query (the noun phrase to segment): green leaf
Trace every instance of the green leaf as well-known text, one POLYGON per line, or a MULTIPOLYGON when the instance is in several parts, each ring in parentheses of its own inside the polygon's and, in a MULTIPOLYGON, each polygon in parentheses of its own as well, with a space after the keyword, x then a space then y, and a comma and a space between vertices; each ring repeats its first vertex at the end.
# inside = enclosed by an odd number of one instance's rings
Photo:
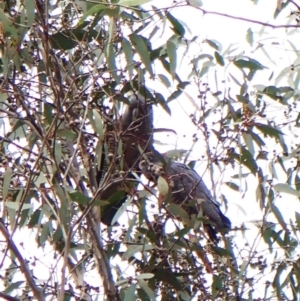
POLYGON ((280 89, 279 89, 275 86, 268 86, 263 89, 262 94, 269 96, 270 98, 274 100, 278 100, 280 97, 280 89))
POLYGON ((174 27, 172 28, 175 33, 182 37, 185 35, 185 30, 183 26, 181 24, 171 13, 167 13, 167 18, 172 25, 174 27))
POLYGON ((225 182, 224 184, 228 185, 227 186, 235 191, 239 192, 240 190, 239 186, 236 184, 232 182, 225 182))
POLYGON ((201 77, 205 75, 210 69, 210 68, 215 66, 215 64, 213 62, 209 61, 204 63, 203 64, 201 70, 199 74, 199 77, 201 77))
POLYGON ((63 234, 62 229, 60 225, 59 224, 56 230, 53 234, 52 237, 53 243, 56 243, 61 240, 62 237, 63 239, 63 234))
POLYGON ((284 220, 283 216, 278 208, 275 204, 274 202, 270 202, 269 205, 272 212, 275 216, 282 228, 286 230, 287 232, 287 226, 284 220))
POLYGON ((272 285, 276 291, 276 295, 277 293, 278 300, 282 299, 282 289, 280 281, 282 277, 282 275, 281 275, 286 269, 286 264, 282 263, 276 268, 276 273, 273 280, 272 285))
MULTIPOLYGON (((281 135, 280 134, 278 139, 281 147, 282 147, 284 157, 285 155, 286 157, 289 152, 289 149, 287 144, 284 138, 287 136, 281 135)), ((278 128, 275 129, 278 130, 278 128)))
MULTIPOLYGON (((136 290, 137 284, 132 284, 127 288, 125 289, 124 294, 124 299, 122 300, 126 301, 129 301, 136 300, 136 290)), ((119 285, 121 284, 119 283, 118 283, 119 285)), ((128 281, 127 279, 126 282, 128 281)))
POLYGON ((248 132, 252 137, 253 141, 260 147, 267 145, 265 144, 264 140, 261 139, 257 134, 250 130, 248 132))
POLYGON ((201 7, 203 5, 202 0, 188 0, 188 4, 196 7, 201 7))
POLYGON ((122 260, 127 260, 131 257, 140 252, 144 252, 149 251, 155 249, 155 246, 148 244, 141 244, 137 245, 128 245, 127 250, 125 252, 122 257, 122 260))
POLYGON ((69 197, 70 195, 71 200, 79 204, 84 205, 88 204, 91 200, 91 198, 86 196, 82 193, 78 191, 73 191, 75 192, 69 192, 69 197))
POLYGON ((255 153, 253 142, 252 136, 248 133, 243 133, 242 136, 243 134, 243 138, 246 144, 247 148, 251 154, 253 157, 254 155, 254 151, 255 153))
POLYGON ((243 85, 235 78, 237 77, 234 77, 230 72, 229 75, 235 83, 236 85, 241 86, 243 85))
POLYGON ((58 129, 56 132, 57 135, 62 138, 66 138, 72 140, 76 139, 77 138, 77 134, 71 130, 67 129, 58 129))
POLYGON ((159 282, 160 281, 167 283, 172 287, 177 290, 181 290, 184 286, 184 283, 181 282, 179 277, 176 277, 173 273, 166 269, 158 268, 153 271, 155 275, 155 280, 156 278, 159 282))
POLYGON ((209 54, 202 54, 193 59, 191 61, 192 64, 197 65, 200 60, 205 59, 209 59, 207 60, 211 61, 213 60, 213 56, 209 54))
POLYGON ((273 188, 279 192, 281 192, 289 194, 295 196, 300 197, 300 192, 296 190, 289 185, 284 183, 280 183, 273 185, 273 188))
POLYGON ((188 150, 182 149, 172 149, 164 153, 164 157, 176 159, 174 160, 180 160, 184 154, 187 154, 188 150))
POLYGON ((206 39, 204 42, 206 42, 210 46, 216 50, 218 51, 219 50, 219 46, 217 41, 213 40, 206 39))
POLYGON ((262 133, 268 136, 278 138, 281 136, 279 135, 284 135, 281 131, 271 126, 265 124, 257 123, 252 124, 259 129, 262 133))
POLYGON ((117 83, 119 83, 121 79, 121 76, 117 73, 119 72, 118 68, 116 64, 116 54, 114 50, 114 47, 112 43, 109 43, 107 46, 107 58, 109 70, 113 76, 117 83))
POLYGON ((129 74, 129 79, 132 79, 134 76, 133 69, 134 71, 135 63, 133 59, 133 53, 131 45, 129 41, 125 38, 123 38, 122 41, 122 47, 125 54, 126 62, 127 62, 127 66, 126 66, 128 70, 129 74))
POLYGON ((233 179, 237 179, 246 178, 251 174, 249 173, 241 173, 243 174, 237 173, 239 174, 233 174, 235 175, 231 176, 233 179))
POLYGON ((90 9, 84 13, 83 14, 78 23, 78 26, 82 25, 87 17, 91 16, 98 13, 103 10, 105 9, 109 9, 109 7, 108 5, 96 4, 98 5, 93 5, 91 9, 90 9))
POLYGON ((299 231, 300 227, 300 213, 296 212, 295 211, 295 216, 298 229, 299 231))
POLYGON ((43 216, 42 210, 40 209, 36 209, 38 210, 35 210, 33 214, 31 216, 30 221, 29 221, 27 226, 30 228, 32 228, 37 225, 40 224, 42 216, 43 216))
POLYGON ((223 57, 221 56, 219 52, 215 51, 214 55, 216 60, 219 65, 224 66, 225 64, 223 57))
POLYGON ((124 6, 128 6, 132 7, 133 6, 137 6, 151 2, 153 0, 121 0, 116 4, 124 6))
MULTIPOLYGON (((1 7, 0 10, 0 18, 2 25, 3 31, 2 36, 4 32, 4 37, 9 37, 11 36, 18 40, 18 32, 16 28, 14 27, 12 22, 8 17, 7 15, 1 7)), ((3 54, 2 56, 2 61, 3 59, 3 54)))
POLYGON ((243 260, 242 264, 241 264, 238 276, 239 279, 242 279, 243 276, 245 271, 246 271, 246 269, 249 265, 249 261, 247 260, 243 260))
POLYGON ((150 57, 145 41, 142 36, 135 34, 131 34, 130 37, 132 44, 136 50, 140 57, 147 70, 150 74, 153 79, 154 75, 152 68, 150 57))
POLYGON ((171 110, 168 105, 167 101, 165 99, 162 94, 158 93, 155 93, 155 99, 167 113, 171 116, 171 110))
POLYGON ((94 109, 93 108, 93 113, 94 121, 96 132, 99 136, 99 137, 103 142, 104 136, 103 125, 103 121, 99 113, 98 114, 98 110, 94 109))
MULTIPOLYGON (((190 86, 190 82, 188 81, 182 81, 184 82, 180 81, 177 86, 178 91, 179 90, 184 90, 189 84, 190 86)), ((178 81, 178 78, 177 79, 178 81)))
POLYGON ((247 41, 250 45, 251 46, 253 46, 253 33, 250 27, 247 31, 246 39, 247 41))
POLYGON ((137 279, 137 282, 139 286, 140 286, 142 290, 143 289, 150 299, 150 300, 155 301, 156 299, 154 292, 152 291, 145 281, 141 279, 137 279))
POLYGON ((174 233, 174 237, 178 237, 180 238, 187 234, 188 233, 189 233, 192 228, 190 227, 184 227, 184 228, 174 233))
POLYGON ((249 58, 248 60, 241 59, 234 61, 234 65, 241 69, 246 68, 257 71, 258 70, 262 70, 266 68, 257 61, 249 58))
MULTIPOLYGON (((146 206, 146 202, 145 198, 142 197, 140 202, 140 206, 138 215, 139 225, 142 225, 144 222, 147 215, 146 206)), ((145 191, 146 193, 149 191, 145 191)), ((139 229, 138 227, 137 229, 139 229)))
POLYGON ((240 155, 234 154, 233 153, 233 157, 239 161, 240 163, 249 168, 250 171, 254 174, 256 174, 258 168, 257 164, 252 155, 245 147, 242 147, 241 149, 241 153, 240 155))
POLYGON ((177 59, 176 46, 173 41, 169 41, 171 40, 167 41, 167 53, 169 58, 170 64, 170 73, 174 81, 176 73, 177 59))
POLYGON ((64 297, 62 298, 64 298, 63 301, 71 301, 73 297, 73 293, 69 292, 70 291, 65 291, 64 297))
POLYGON ((276 164, 275 166, 274 161, 270 161, 268 165, 270 174, 271 174, 271 178, 276 179, 278 179, 276 168, 276 164))
POLYGON ((5 200, 7 196, 10 186, 10 182, 12 177, 12 171, 11 167, 8 166, 6 170, 3 175, 3 179, 2 196, 3 200, 5 200))
POLYGON ((50 104, 46 102, 44 104, 44 114, 45 120, 48 126, 49 125, 52 123, 54 114, 53 113, 53 106, 50 104))
POLYGON ((114 225, 118 220, 123 213, 127 210, 128 206, 130 206, 133 200, 132 196, 131 198, 130 196, 126 201, 117 211, 113 219, 112 220, 111 224, 114 225))
MULTIPOLYGON (((276 5, 276 8, 274 12, 274 19, 276 19, 280 13, 281 12, 290 4, 290 1, 285 1, 287 2, 281 1, 280 0, 280 10, 278 5, 276 5)), ((277 3, 279 3, 278 1, 277 3)))
POLYGON ((141 274, 136 276, 136 279, 150 279, 154 277, 154 274, 152 273, 143 273, 141 274))
POLYGON ((295 123, 296 128, 297 127, 300 127, 300 113, 298 113, 295 123))
POLYGON ((24 2, 27 14, 27 26, 30 27, 31 27, 34 21, 35 17, 35 6, 34 1, 30 0, 25 0, 24 2))
POLYGON ((232 255, 230 251, 226 249, 218 247, 212 246, 211 247, 212 251, 216 254, 223 257, 232 257, 232 255))
POLYGON ((295 185, 297 191, 300 191, 300 176, 299 178, 298 174, 296 174, 295 177, 294 181, 295 185))
MULTIPOLYGON (((125 192, 121 190, 117 190, 116 192, 109 197, 107 201, 109 205, 115 204, 122 200, 125 196, 125 192)), ((101 203, 105 201, 101 200, 101 203)))
POLYGON ((189 168, 194 169, 196 165, 197 161, 195 160, 193 160, 188 163, 188 167, 191 167, 189 168))
POLYGON ((61 141, 57 140, 55 140, 54 152, 55 160, 58 163, 56 164, 60 164, 62 156, 62 148, 61 141))
POLYGON ((189 301, 191 300, 191 296, 185 291, 179 291, 178 294, 180 296, 180 300, 185 301, 189 301))
POLYGON ((249 102, 249 97, 244 96, 240 95, 236 95, 237 98, 239 102, 243 103, 244 104, 248 104, 249 102))
POLYGON ((169 186, 167 182, 163 177, 159 176, 157 182, 157 187, 159 192, 164 196, 166 196, 167 195, 169 190, 169 186))
POLYGON ((24 204, 23 203, 22 208, 20 208, 20 203, 16 202, 6 201, 5 204, 6 207, 12 209, 16 210, 16 211, 21 209, 23 211, 24 210, 30 209, 34 207, 33 206, 32 204, 24 204))
POLYGON ((170 88, 171 86, 171 84, 169 80, 165 75, 161 74, 157 74, 157 75, 160 80, 165 86, 165 87, 170 88))
POLYGON ((185 220, 189 219, 189 215, 187 213, 182 207, 176 204, 172 203, 169 203, 167 207, 168 211, 176 216, 181 218, 181 219, 185 220))
MULTIPOLYGON (((17 281, 12 283, 3 291, 4 292, 2 293, 9 294, 15 291, 15 290, 20 288, 21 286, 25 281, 17 281)), ((7 300, 9 300, 8 298, 7 300)))
POLYGON ((223 283, 221 277, 217 276, 218 275, 213 275, 212 292, 213 298, 217 298, 216 297, 219 293, 220 291, 223 287, 223 283))
POLYGON ((87 32, 83 30, 79 29, 75 29, 70 32, 71 31, 66 31, 58 32, 50 36, 49 38, 51 45, 54 49, 58 49, 69 50, 74 48, 78 45, 80 41, 83 41, 86 36, 87 32))
POLYGON ((39 238, 39 244, 41 245, 45 245, 43 244, 47 241, 50 234, 50 231, 51 221, 49 221, 45 223, 42 228, 41 234, 39 238))

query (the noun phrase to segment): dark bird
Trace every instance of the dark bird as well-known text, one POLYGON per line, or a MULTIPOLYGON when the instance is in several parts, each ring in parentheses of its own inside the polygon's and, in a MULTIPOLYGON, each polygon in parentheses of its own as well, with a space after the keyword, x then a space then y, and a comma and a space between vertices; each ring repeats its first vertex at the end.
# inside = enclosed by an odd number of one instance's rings
POLYGON ((120 117, 120 129, 123 148, 123 153, 127 170, 134 167, 138 168, 139 159, 143 153, 150 151, 152 149, 153 139, 153 114, 152 105, 148 104, 145 99, 141 94, 134 94, 130 99, 130 103, 126 107, 124 114, 120 117))
POLYGON ((137 170, 139 161, 143 153, 151 150, 153 142, 153 115, 152 106, 146 102, 145 98, 140 94, 135 93, 129 100, 129 104, 126 104, 124 113, 119 119, 114 121, 113 125, 109 127, 105 134, 105 142, 106 144, 103 149, 102 160, 103 164, 97 178, 100 187, 110 166, 113 164, 120 170, 126 173, 126 177, 123 183, 114 184, 100 193, 99 198, 102 200, 106 200, 114 198, 113 202, 101 208, 101 222, 107 225, 111 225, 112 220, 118 210, 126 200, 128 191, 124 191, 132 185, 126 185, 126 179, 134 179, 130 172, 137 170), (118 150, 118 146, 121 142, 122 155, 119 158, 118 150), (118 193, 117 198, 112 197, 119 191, 121 190, 125 193, 118 193), (105 156, 105 146, 107 151, 105 156))
POLYGON ((217 241, 216 232, 223 232, 231 228, 231 221, 223 214, 219 208, 220 204, 213 198, 211 193, 198 173, 184 164, 173 160, 163 155, 158 154, 154 152, 150 152, 145 154, 139 165, 142 172, 149 180, 156 182, 159 176, 163 177, 167 181, 168 185, 171 190, 171 202, 179 205, 190 215, 194 214, 197 216, 200 210, 202 210, 203 216, 208 218, 209 222, 204 224, 209 236, 211 240, 217 241))

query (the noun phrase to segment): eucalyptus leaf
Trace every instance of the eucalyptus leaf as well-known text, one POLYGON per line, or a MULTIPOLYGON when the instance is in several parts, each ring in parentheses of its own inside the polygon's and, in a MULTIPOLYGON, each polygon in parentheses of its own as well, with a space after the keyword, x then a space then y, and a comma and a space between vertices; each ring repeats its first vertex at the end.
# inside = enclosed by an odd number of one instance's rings
POLYGON ((119 0, 118 4, 124 6, 137 6, 151 2, 153 0, 119 0))
POLYGON ((157 182, 157 186, 158 190, 163 196, 167 195, 169 190, 169 186, 166 180, 161 176, 159 176, 157 182))
POLYGON ((283 183, 280 183, 273 185, 273 188, 278 191, 281 192, 295 196, 300 197, 300 191, 298 191, 290 186, 290 185, 283 183))
POLYGON ((5 200, 8 194, 9 188, 10 188, 10 184, 12 176, 12 171, 11 167, 8 166, 5 172, 4 171, 3 179, 2 196, 4 200, 5 200))

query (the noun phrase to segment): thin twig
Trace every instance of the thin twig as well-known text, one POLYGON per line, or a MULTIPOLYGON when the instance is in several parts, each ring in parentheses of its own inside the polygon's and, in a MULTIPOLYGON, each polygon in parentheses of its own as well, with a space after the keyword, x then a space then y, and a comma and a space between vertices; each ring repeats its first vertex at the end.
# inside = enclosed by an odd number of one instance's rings
POLYGON ((295 1, 291 0, 290 1, 290 3, 294 4, 299 11, 300 9, 300 5, 296 4, 295 1))
POLYGON ((248 23, 258 24, 263 26, 268 27, 275 29, 284 28, 300 28, 300 26, 299 24, 291 25, 277 25, 264 22, 257 20, 250 19, 238 16, 231 15, 219 12, 205 10, 205 9, 198 7, 193 7, 199 10, 204 14, 216 15, 224 17, 241 21, 250 22, 248 23))

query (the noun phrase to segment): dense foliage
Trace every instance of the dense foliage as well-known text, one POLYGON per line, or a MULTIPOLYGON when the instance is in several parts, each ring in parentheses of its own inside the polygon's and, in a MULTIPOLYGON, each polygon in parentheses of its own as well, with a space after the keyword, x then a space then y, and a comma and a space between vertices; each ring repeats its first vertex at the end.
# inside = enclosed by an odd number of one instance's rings
POLYGON ((300 289, 299 239, 300 215, 298 200, 300 196, 299 155, 299 49, 295 41, 299 40, 300 6, 294 1, 239 0, 263 10, 267 2, 272 13, 272 19, 261 21, 250 15, 246 18, 220 11, 216 0, 156 1, 145 0, 95 1, 64 0, 60 1, 25 0, 21 1, 1 1, 0 6, 0 44, 1 184, 0 297, 4 300, 247 300, 298 300, 300 289), (168 155, 196 169, 222 204, 222 210, 232 221, 233 229, 225 235, 218 234, 219 243, 211 242, 203 228, 204 217, 190 216, 177 204, 159 207, 157 194, 169 189, 163 181, 156 186, 141 177, 135 161, 148 146, 140 147, 147 139, 157 148, 169 146, 168 155), (158 130, 153 123, 154 142, 148 136, 143 140, 144 129, 153 125, 136 123, 131 133, 121 117, 132 95, 143 95, 156 113, 172 116, 179 111, 185 119, 189 145, 187 149, 175 148, 159 138, 161 134, 175 135, 168 124, 158 130), (231 43, 232 35, 228 33, 226 46, 209 34, 209 28, 201 28, 202 36, 192 35, 197 22, 180 21, 190 14, 201 19, 211 15, 218 17, 220 28, 227 19, 234 19, 237 27, 242 23, 249 25, 240 44, 231 43), (126 154, 127 145, 136 147, 129 160, 126 154), (215 11, 206 7, 215 1, 215 11), (255 219, 248 216, 255 210, 255 219), (111 152, 110 137, 114 144, 111 152))

